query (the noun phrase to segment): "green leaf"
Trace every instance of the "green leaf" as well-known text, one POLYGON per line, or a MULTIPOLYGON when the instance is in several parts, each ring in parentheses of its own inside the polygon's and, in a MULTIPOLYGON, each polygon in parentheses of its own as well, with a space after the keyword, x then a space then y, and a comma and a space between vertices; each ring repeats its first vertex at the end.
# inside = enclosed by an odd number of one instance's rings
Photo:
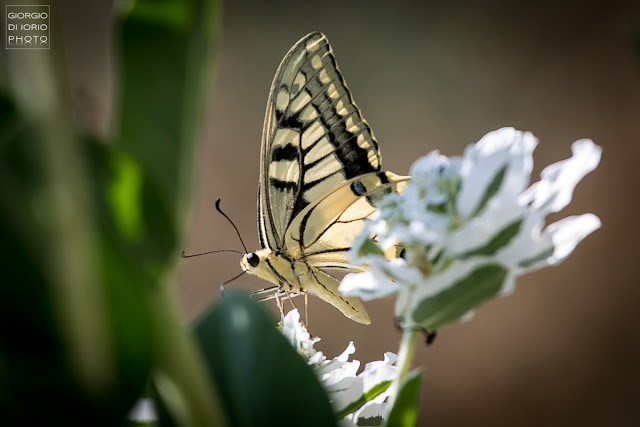
POLYGON ((518 219, 505 227, 492 238, 486 245, 469 251, 459 256, 460 259, 466 259, 473 256, 482 255, 494 255, 499 250, 508 244, 519 232, 523 219, 518 219))
POLYGON ((499 292, 507 276, 508 271, 504 266, 497 264, 488 264, 479 267, 465 277, 455 282, 452 286, 441 292, 420 301, 412 311, 412 320, 427 330, 435 330, 455 321, 465 314, 479 305, 483 302, 492 298, 499 292))
POLYGON ((357 426, 366 427, 377 427, 385 425, 384 418, 381 416, 377 416, 368 418, 359 417, 356 423, 357 426))
POLYGON ((507 168, 507 164, 498 171, 494 177, 489 185, 488 185, 484 194, 472 216, 477 216, 484 208, 488 202, 499 190, 505 175, 507 168))
POLYGON ((106 188, 106 194, 116 226, 121 232, 122 236, 127 240, 136 240, 140 238, 144 231, 144 223, 142 215, 141 197, 143 180, 142 173, 137 163, 129 157, 121 153, 114 153, 114 157, 112 166, 114 170, 114 177, 108 188, 106 188))
MULTIPOLYGON (((101 232, 100 209, 93 202, 101 193, 93 178, 92 161, 83 139, 73 129, 64 109, 54 100, 41 109, 24 103, 31 86, 15 84, 15 100, 0 95, 0 135, 5 136, 0 145, 0 257, 5 277, 10 279, 9 285, 0 288, 0 355, 2 418, 7 425, 20 424, 71 424, 80 419, 90 419, 95 425, 112 425, 121 423, 130 407, 144 387, 151 367, 151 330, 146 303, 148 296, 133 275, 116 273, 119 269, 106 252, 107 236, 101 232)), ((43 93, 53 93, 53 69, 43 61, 41 79, 29 80, 29 84, 43 89, 43 93)), ((20 72, 20 64, 13 64, 17 72, 11 77, 18 81, 29 73, 20 72)))
POLYGON ((337 419, 341 419, 350 414, 354 412, 360 408, 365 404, 381 394, 388 389, 391 384, 391 381, 382 381, 374 386, 368 391, 361 395, 359 399, 351 403, 344 408, 337 412, 336 417, 337 419))
MULTIPOLYGON (((158 335, 175 344, 174 337, 186 335, 181 319, 169 319, 171 333, 149 312, 160 313, 157 288, 172 266, 190 197, 193 149, 210 72, 219 14, 218 2, 210 0, 141 1, 134 3, 118 35, 121 48, 116 60, 121 72, 115 80, 120 83, 114 117, 117 124, 112 141, 98 141, 79 135, 61 101, 68 95, 60 92, 60 79, 49 55, 6 55, 0 58, 0 172, 0 254, 10 286, 0 287, 0 399, 4 424, 70 425, 86 419, 92 425, 123 425, 126 414, 148 381, 152 362, 172 359, 175 370, 155 365, 156 371, 176 373, 187 358, 168 357, 158 343, 158 335)), ((187 402, 187 410, 195 399, 184 390, 176 375, 169 379, 187 402)), ((203 387, 191 389, 210 405, 212 400, 203 387)), ((213 418, 192 416, 200 420, 213 418)))
POLYGON ((363 241, 362 245, 360 245, 358 249, 357 256, 364 257, 372 255, 379 256, 384 256, 384 252, 377 244, 373 239, 368 238, 363 241))
POLYGON ((420 389, 422 378, 422 368, 417 368, 406 375, 403 379, 401 383, 387 421, 387 426, 392 427, 411 427, 416 425, 418 416, 420 389))
POLYGON ((527 259, 521 260, 518 264, 518 266, 524 269, 529 268, 542 261, 552 256, 554 252, 554 246, 543 250, 538 253, 527 259))
POLYGON ((199 132, 204 100, 209 91, 212 74, 212 63, 218 34, 220 7, 218 0, 166 0, 160 1, 138 0, 128 9, 121 24, 118 40, 119 80, 118 108, 115 115, 116 131, 114 136, 117 148, 137 162, 142 171, 144 193, 142 210, 148 230, 147 236, 159 234, 168 237, 158 249, 166 257, 173 252, 190 206, 193 166, 194 144, 199 132))
POLYGON ((328 426, 337 425, 326 394, 312 370, 275 327, 276 322, 259 306, 244 296, 236 294, 226 294, 213 309, 204 314, 197 322, 195 332, 201 347, 213 381, 218 387, 230 426, 328 426))

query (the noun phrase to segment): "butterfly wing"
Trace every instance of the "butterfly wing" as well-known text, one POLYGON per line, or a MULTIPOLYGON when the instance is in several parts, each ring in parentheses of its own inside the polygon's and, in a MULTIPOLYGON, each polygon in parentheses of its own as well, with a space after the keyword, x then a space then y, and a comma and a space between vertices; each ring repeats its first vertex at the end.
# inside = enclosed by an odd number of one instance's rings
POLYGON ((314 267, 309 267, 308 273, 308 278, 305 282, 308 291, 337 308, 348 318, 362 324, 371 324, 370 319, 361 301, 355 297, 345 297, 337 290, 340 283, 336 278, 314 267))
POLYGON ((306 36, 293 46, 280 64, 271 87, 264 124, 261 152, 261 165, 258 204, 259 235, 262 246, 277 251, 284 247, 286 230, 307 206, 347 180, 366 174, 379 171, 381 158, 374 135, 353 99, 338 68, 332 49, 324 35, 316 32, 306 36))
POLYGON ((390 192, 401 192, 407 185, 409 177, 396 175, 390 172, 372 172, 346 181, 310 204, 298 215, 294 218, 286 233, 285 240, 286 251, 292 258, 306 261, 309 265, 323 268, 355 270, 349 266, 349 252, 354 240, 360 233, 364 226, 364 219, 369 217, 375 211, 374 202, 390 192))
MULTIPOLYGON (((364 226, 364 220, 373 214, 375 201, 390 192, 401 192, 406 186, 410 177, 399 176, 389 172, 372 172, 348 180, 306 206, 292 221, 285 234, 285 249, 291 258, 304 261, 309 271, 304 280, 304 289, 336 307, 347 317, 360 323, 369 324, 370 320, 364 307, 358 298, 342 296, 338 290, 339 280, 317 268, 322 268, 358 271, 362 269, 349 266, 349 251, 354 239, 359 235, 364 226)), ((389 256, 396 256, 393 247, 389 256)))

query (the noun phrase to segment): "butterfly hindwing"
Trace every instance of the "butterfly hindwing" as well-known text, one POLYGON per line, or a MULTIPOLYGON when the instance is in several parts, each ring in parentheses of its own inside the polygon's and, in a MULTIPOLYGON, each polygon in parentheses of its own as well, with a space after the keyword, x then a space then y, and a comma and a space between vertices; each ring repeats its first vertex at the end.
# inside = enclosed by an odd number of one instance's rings
POLYGON ((364 226, 364 219, 369 217, 375 211, 374 202, 390 192, 401 192, 407 184, 409 177, 399 176, 390 172, 373 172, 346 181, 322 197, 311 203, 292 220, 285 237, 286 252, 293 258, 303 260, 312 266, 325 268, 354 270, 349 265, 349 252, 355 237, 359 235, 364 226))
POLYGON ((339 309, 346 317, 363 324, 370 324, 370 319, 361 301, 355 297, 343 297, 338 290, 340 282, 332 276, 314 267, 309 268, 310 279, 306 281, 309 292, 317 296, 326 302, 339 309))
POLYGON ((259 232, 262 245, 275 251, 284 246, 285 233, 294 219, 311 203, 346 181, 355 177, 380 170, 380 156, 374 135, 354 101, 337 66, 333 52, 325 36, 320 33, 311 33, 299 41, 287 54, 279 67, 271 87, 263 132, 261 167, 261 184, 259 190, 259 232))

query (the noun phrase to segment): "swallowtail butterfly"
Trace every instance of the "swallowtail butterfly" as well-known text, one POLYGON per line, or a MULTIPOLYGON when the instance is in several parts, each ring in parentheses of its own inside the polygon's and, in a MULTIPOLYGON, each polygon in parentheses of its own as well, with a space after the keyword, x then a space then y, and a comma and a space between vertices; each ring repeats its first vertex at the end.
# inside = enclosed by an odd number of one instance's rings
POLYGON ((262 249, 244 255, 241 261, 242 270, 273 283, 279 294, 308 292, 335 306, 347 317, 357 322, 368 324, 370 320, 360 300, 352 297, 343 297, 338 290, 339 281, 324 270, 361 271, 364 267, 349 267, 349 250, 355 237, 361 232, 365 219, 375 211, 372 202, 390 192, 401 191, 410 179, 381 170, 381 157, 376 139, 353 99, 338 68, 331 46, 323 34, 315 32, 304 37, 293 46, 281 62, 270 89, 262 137, 258 205, 259 236, 262 249))

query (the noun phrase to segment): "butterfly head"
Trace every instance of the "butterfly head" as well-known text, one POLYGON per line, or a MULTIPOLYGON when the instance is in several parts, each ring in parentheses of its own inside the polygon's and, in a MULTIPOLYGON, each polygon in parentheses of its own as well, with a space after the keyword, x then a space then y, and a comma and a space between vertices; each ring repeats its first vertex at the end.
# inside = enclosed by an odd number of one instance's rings
POLYGON ((246 272, 260 277, 267 280, 271 281, 271 274, 269 274, 270 269, 268 264, 267 259, 272 252, 268 249, 261 249, 257 251, 244 254, 241 260, 241 268, 246 272))
POLYGON ((252 252, 245 254, 242 261, 244 269, 247 270, 251 268, 257 268, 260 263, 260 259, 259 255, 253 252, 252 252), (248 267, 244 267, 247 266, 248 264, 248 267))

